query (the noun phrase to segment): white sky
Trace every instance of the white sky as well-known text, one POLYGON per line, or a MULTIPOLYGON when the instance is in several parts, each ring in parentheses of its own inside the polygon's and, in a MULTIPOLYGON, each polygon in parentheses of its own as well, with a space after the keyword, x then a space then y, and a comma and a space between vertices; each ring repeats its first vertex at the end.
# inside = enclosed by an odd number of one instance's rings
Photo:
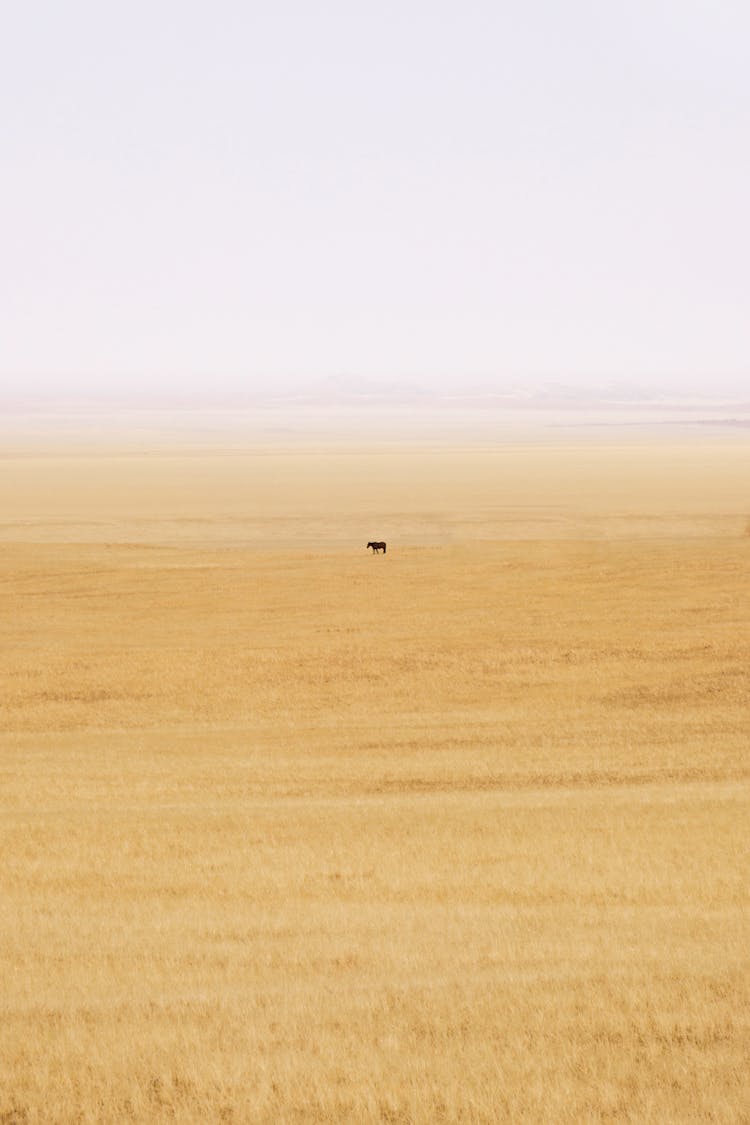
POLYGON ((17 0, 0 14, 0 379, 3 389, 239 389, 300 385, 341 373, 414 381, 431 388, 560 380, 598 386, 618 377, 671 389, 750 388, 750 7, 745 0, 475 0, 321 1, 17 0))

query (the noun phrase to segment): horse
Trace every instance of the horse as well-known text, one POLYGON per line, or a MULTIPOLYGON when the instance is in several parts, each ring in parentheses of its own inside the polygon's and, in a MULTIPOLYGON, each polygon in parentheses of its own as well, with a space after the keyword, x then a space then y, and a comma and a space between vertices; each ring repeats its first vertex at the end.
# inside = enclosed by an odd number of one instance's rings
POLYGON ((386 541, 371 541, 367 543, 367 549, 372 548, 374 554, 378 554, 381 550, 385 555, 386 551, 386 541))

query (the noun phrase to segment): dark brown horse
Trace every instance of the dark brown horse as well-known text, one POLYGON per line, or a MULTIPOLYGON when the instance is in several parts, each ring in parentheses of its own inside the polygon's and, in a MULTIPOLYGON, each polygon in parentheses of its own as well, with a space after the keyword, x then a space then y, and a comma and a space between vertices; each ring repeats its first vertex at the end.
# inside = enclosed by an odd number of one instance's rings
POLYGON ((385 555, 386 551, 386 541, 371 541, 367 543, 367 548, 372 548, 374 554, 378 554, 381 550, 385 555))

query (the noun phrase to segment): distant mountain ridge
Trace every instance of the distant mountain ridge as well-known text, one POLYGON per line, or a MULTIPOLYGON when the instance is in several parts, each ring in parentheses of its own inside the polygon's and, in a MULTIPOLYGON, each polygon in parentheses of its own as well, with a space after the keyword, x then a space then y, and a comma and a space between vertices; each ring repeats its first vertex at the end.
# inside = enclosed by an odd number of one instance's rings
POLYGON ((697 410, 713 408, 729 409, 744 414, 750 412, 750 389, 746 394, 665 390, 616 379, 601 387, 594 388, 572 382, 547 381, 528 386, 510 384, 468 383, 438 389, 426 387, 411 379, 381 379, 363 376, 340 374, 311 382, 307 386, 222 389, 220 384, 210 392, 187 386, 183 389, 156 389, 152 392, 135 391, 131 394, 98 392, 0 393, 0 412, 90 412, 140 409, 197 411, 215 409, 249 409, 257 406, 338 407, 416 407, 441 409, 538 410, 697 410))

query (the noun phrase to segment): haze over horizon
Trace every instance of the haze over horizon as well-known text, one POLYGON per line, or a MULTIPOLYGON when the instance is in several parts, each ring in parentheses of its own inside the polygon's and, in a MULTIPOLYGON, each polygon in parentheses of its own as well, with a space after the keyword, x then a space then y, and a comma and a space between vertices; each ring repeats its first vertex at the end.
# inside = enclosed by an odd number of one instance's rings
POLYGON ((632 393, 745 397, 750 380, 748 333, 750 71, 746 64, 750 10, 735 2, 681 4, 667 0, 604 9, 586 2, 451 6, 414 0, 367 9, 338 0, 313 9, 294 0, 264 7, 223 0, 212 6, 138 1, 119 11, 83 0, 60 6, 41 0, 7 14, 0 54, 0 86, 5 106, 0 312, 2 396, 219 396, 322 392, 336 386, 413 387, 428 395, 467 391, 535 393, 554 384, 601 396, 617 385, 632 393))

